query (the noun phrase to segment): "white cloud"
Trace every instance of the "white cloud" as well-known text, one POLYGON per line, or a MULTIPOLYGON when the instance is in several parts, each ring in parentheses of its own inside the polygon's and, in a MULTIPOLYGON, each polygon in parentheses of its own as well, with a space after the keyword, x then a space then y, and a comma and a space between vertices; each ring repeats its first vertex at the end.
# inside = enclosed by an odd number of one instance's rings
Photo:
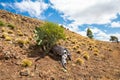
POLYGON ((50 5, 46 3, 42 0, 38 0, 34 1, 30 0, 22 0, 21 2, 9 3, 0 3, 4 8, 10 8, 14 9, 18 12, 25 13, 23 12, 27 12, 31 17, 35 17, 40 19, 44 17, 42 14, 49 6, 50 5))
POLYGON ((120 21, 116 22, 112 22, 111 24, 111 27, 116 28, 120 28, 120 21))
POLYGON ((54 8, 60 12, 61 13, 63 13, 62 17, 64 17, 64 19, 70 20, 74 20, 74 24, 77 23, 77 25, 86 24, 103 24, 110 23, 111 21, 111 19, 116 18, 116 14, 119 13, 120 13, 120 8, 119 6, 120 0, 50 0, 53 5, 53 9, 54 8))
POLYGON ((21 2, 15 2, 14 5, 20 12, 27 12, 31 15, 30 16, 34 17, 41 18, 42 12, 48 8, 48 4, 44 3, 42 0, 38 1, 34 1, 34 2, 30 0, 24 0, 21 2))
POLYGON ((5 3, 4 3, 0 3, 4 8, 6 5, 5 3))
POLYGON ((105 41, 109 41, 111 35, 118 37, 119 41, 120 39, 120 33, 111 33, 109 34, 104 31, 103 31, 98 28, 94 27, 90 27, 90 28, 93 33, 95 39, 105 41))
MULTIPOLYGON (((83 25, 81 24, 109 24, 113 21, 110 20, 117 18, 117 14, 119 13, 120 15, 120 8, 119 6, 120 0, 50 0, 51 4, 52 4, 52 8, 56 9, 59 13, 62 13, 61 17, 63 17, 63 19, 68 20, 72 20, 73 22, 69 24, 66 25, 68 29, 69 28, 72 31, 76 32, 84 36, 86 36, 86 29, 81 31, 79 27, 83 25)), ((107 41, 109 41, 110 36, 113 35, 117 36, 120 40, 120 33, 108 34, 106 29, 106 32, 105 30, 103 31, 95 27, 91 27, 91 31, 92 30, 95 37, 95 39, 107 41)), ((113 26, 114 24, 114 27, 118 27, 119 23, 113 23, 111 24, 113 28, 113 26)))

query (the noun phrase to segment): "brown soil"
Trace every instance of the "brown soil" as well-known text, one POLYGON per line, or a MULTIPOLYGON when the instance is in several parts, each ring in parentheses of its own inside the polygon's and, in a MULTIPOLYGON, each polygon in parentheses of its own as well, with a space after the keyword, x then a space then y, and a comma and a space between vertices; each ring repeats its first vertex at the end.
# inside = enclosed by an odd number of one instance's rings
POLYGON ((72 61, 69 61, 67 65, 67 71, 65 71, 62 67, 60 63, 60 60, 55 55, 51 55, 52 53, 48 55, 41 51, 41 49, 37 46, 33 37, 34 35, 33 31, 35 27, 40 25, 44 23, 45 22, 35 19, 21 16, 21 15, 12 14, 12 13, 6 11, 0 10, 0 21, 4 22, 4 26, 0 26, 0 80, 120 80, 120 43, 115 43, 99 41, 87 38, 75 33, 65 29, 65 31, 67 38, 65 41, 59 41, 58 44, 68 48, 71 53, 72 57, 72 61), (29 59, 29 61, 32 61, 32 65, 28 67, 23 67, 21 63, 23 59, 29 59), (17 39, 26 40, 27 38, 28 42, 26 43, 22 46, 18 43, 17 39), (26 76, 21 76, 20 73, 26 70, 28 75, 26 76), (80 58, 83 62, 80 66, 76 61, 80 58), (12 29, 6 26, 10 24, 14 25, 14 29, 12 29), (6 35, 12 39, 8 40, 4 37, 6 32, 8 34, 6 35), (85 55, 87 55, 87 59, 86 60, 85 55), (21 35, 19 35, 19 32, 21 32, 21 35))

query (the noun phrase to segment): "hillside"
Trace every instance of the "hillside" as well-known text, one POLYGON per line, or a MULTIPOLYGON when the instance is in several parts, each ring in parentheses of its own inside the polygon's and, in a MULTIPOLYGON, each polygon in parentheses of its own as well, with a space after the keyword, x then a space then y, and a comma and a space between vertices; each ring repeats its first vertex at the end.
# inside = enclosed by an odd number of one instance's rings
POLYGON ((0 80, 120 80, 120 43, 115 43, 100 41, 95 40, 87 38, 75 33, 65 29, 66 37, 67 39, 63 41, 64 40, 59 41, 58 44, 67 48, 71 53, 72 57, 72 61, 69 61, 67 65, 67 71, 64 70, 61 65, 59 60, 58 60, 57 56, 51 55, 47 55, 38 48, 34 39, 34 35, 33 31, 36 26, 39 26, 45 22, 35 19, 26 17, 8 12, 6 11, 0 10, 0 80), (31 64, 29 67, 23 67, 23 60, 28 60, 28 63, 31 64))

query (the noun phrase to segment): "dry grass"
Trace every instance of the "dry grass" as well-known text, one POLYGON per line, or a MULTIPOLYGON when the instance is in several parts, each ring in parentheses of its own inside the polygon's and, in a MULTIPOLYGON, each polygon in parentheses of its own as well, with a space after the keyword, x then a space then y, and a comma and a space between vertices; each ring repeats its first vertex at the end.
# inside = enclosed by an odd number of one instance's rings
POLYGON ((12 41, 12 37, 8 36, 6 36, 5 39, 7 41, 12 41))
POLYGON ((76 60, 76 64, 82 65, 83 63, 84 65, 84 60, 80 58, 77 58, 76 60))
POLYGON ((79 48, 76 52, 79 54, 83 53, 82 52, 81 48, 80 50, 79 48))
POLYGON ((83 54, 83 58, 87 60, 89 60, 90 56, 89 56, 88 52, 84 51, 83 54))
POLYGON ((21 30, 17 30, 17 34, 20 36, 23 36, 23 34, 21 30))
POLYGON ((5 27, 2 27, 1 31, 2 29, 2 32, 4 32, 6 31, 5 27))
POLYGON ((29 40, 27 39, 18 38, 14 41, 17 41, 15 42, 21 44, 25 44, 29 43, 29 40))
POLYGON ((13 30, 8 30, 8 32, 7 30, 8 34, 13 34, 13 30))
POLYGON ((31 61, 28 59, 23 59, 21 63, 22 66, 25 67, 30 67, 32 65, 32 61, 31 61))

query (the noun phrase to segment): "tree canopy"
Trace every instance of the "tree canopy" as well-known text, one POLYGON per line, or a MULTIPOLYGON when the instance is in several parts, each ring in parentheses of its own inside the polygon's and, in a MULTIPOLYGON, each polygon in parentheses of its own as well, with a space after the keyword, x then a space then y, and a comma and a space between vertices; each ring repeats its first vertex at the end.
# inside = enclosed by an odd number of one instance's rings
POLYGON ((93 34, 91 30, 90 29, 89 27, 87 30, 87 36, 92 39, 93 38, 93 34))
POLYGON ((119 42, 117 37, 115 36, 110 36, 110 41, 117 42, 119 42))

